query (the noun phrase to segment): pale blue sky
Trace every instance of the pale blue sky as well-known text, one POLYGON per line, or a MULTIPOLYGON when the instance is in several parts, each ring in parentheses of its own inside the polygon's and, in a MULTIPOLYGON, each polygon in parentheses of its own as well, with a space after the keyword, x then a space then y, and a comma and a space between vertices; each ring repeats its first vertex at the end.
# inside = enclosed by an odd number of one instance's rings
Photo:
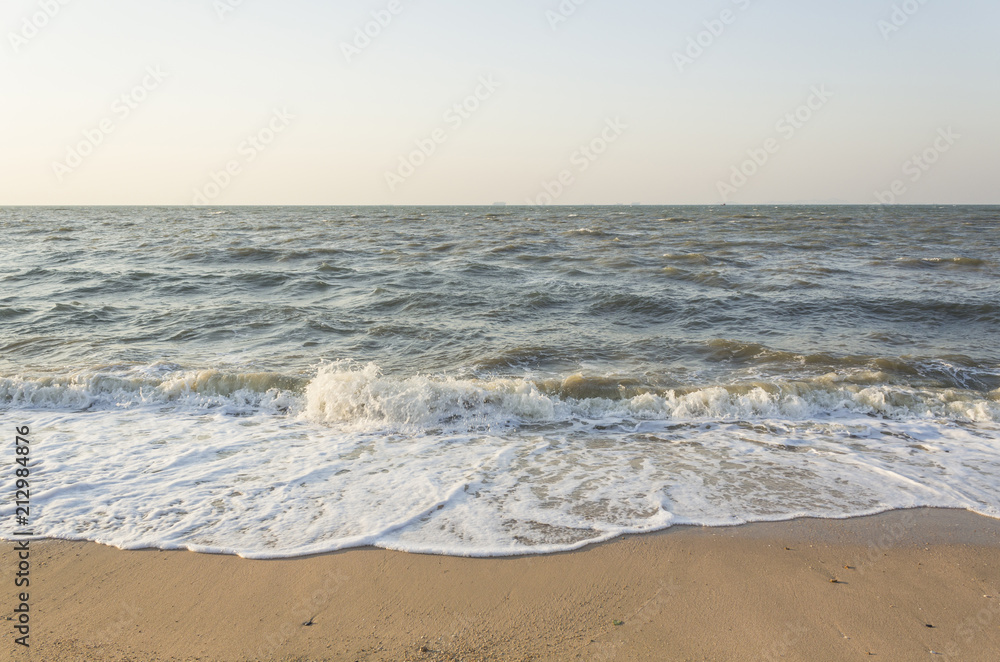
POLYGON ((588 0, 554 30, 545 14, 559 8, 560 0, 398 0, 401 12, 349 63, 340 48, 390 0, 327 3, 316 0, 245 0, 221 19, 214 7, 234 0, 28 0, 6 0, 0 9, 0 83, 4 92, 0 112, 0 204, 189 204, 198 197, 216 204, 472 204, 539 201, 563 204, 632 202, 677 204, 830 202, 869 203, 896 183, 900 203, 999 203, 1000 116, 1000 3, 988 0, 842 0, 829 4, 787 0, 709 1, 588 0), (726 9, 733 19, 694 62, 679 71, 673 56, 726 9), (815 85, 833 93, 791 137, 776 130, 777 121, 807 101, 815 85), (771 138, 779 149, 725 196, 718 185, 771 138), (475 93, 481 76, 499 83, 459 125, 445 118, 447 109, 475 93), (626 126, 586 168, 574 151, 595 139, 615 120, 626 126), (446 139, 410 173, 398 164, 438 129, 446 139), (877 24, 906 3, 920 9, 886 39, 877 24), (125 117, 113 103, 145 79, 151 85, 125 117), (59 9, 35 35, 23 22, 50 5, 59 9), (280 129, 262 151, 244 141, 271 125, 280 129), (928 148, 936 162, 917 172, 903 163, 928 148), (80 148, 104 121, 114 131, 80 148), (932 148, 940 130, 950 127, 956 138, 932 148), (168 74, 161 83, 144 73, 151 67, 168 74), (274 119, 274 110, 287 110, 295 119, 274 119), (216 177, 229 163, 234 174, 216 177), (89 152, 76 162, 71 152, 89 152))

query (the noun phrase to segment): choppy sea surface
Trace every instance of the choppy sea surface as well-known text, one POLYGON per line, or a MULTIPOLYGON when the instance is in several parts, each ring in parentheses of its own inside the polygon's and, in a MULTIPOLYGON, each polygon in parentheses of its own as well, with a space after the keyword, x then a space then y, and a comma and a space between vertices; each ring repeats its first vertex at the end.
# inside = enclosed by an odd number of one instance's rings
MULTIPOLYGON (((417 552, 478 556, 552 552, 677 524, 725 525, 808 515, 838 518, 918 506, 961 508, 1000 518, 1000 207, 108 208, 0 208, 0 428, 4 437, 0 476, 13 488, 14 429, 31 426, 31 523, 36 536, 96 541, 124 548, 183 548, 261 558, 295 556, 366 545, 417 552)), ((0 504, 0 533, 15 531, 13 491, 0 504)))

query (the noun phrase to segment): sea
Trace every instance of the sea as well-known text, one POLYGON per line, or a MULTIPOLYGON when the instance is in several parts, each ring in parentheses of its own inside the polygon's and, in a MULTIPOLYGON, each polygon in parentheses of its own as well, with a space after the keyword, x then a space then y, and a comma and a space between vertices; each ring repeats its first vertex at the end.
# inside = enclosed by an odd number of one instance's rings
POLYGON ((479 557, 551 553, 682 524, 714 527, 804 517, 843 518, 923 506, 963 509, 1000 519, 1000 207, 942 206, 496 207, 0 207, 0 433, 0 535, 94 541, 122 548, 184 549, 254 558, 292 557, 366 546, 420 553, 479 557), (15 497, 17 429, 28 428, 30 516, 17 523, 15 497))

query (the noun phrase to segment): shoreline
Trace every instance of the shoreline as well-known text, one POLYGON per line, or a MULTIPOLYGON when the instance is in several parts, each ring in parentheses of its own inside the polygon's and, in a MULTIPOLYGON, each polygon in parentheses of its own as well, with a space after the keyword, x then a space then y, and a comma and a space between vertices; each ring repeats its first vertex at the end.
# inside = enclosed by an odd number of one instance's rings
MULTIPOLYGON (((405 553, 367 547, 297 558, 261 560, 184 551, 122 550, 90 542, 32 540, 31 656, 15 649, 12 636, 3 645, 18 660, 606 660, 855 659, 872 655, 887 659, 915 659, 928 655, 939 659, 992 660, 1000 644, 1000 521, 963 510, 913 509, 849 519, 800 519, 722 527, 675 526, 658 532, 628 535, 573 551, 514 557, 474 558, 405 553)), ((0 574, 14 577, 14 554, 4 554, 0 574)), ((14 615, 9 601, 5 618, 14 615)))
MULTIPOLYGON (((866 514, 837 517, 825 517, 810 515, 793 516, 786 519, 758 520, 734 524, 701 525, 697 524, 673 524, 661 529, 617 534, 611 538, 585 543, 579 547, 543 552, 521 552, 509 554, 474 553, 466 554, 413 550, 394 549, 370 544, 333 550, 274 557, 242 556, 238 552, 200 549, 148 547, 125 549, 99 541, 41 537, 30 538, 32 544, 78 544, 95 545, 123 552, 165 552, 227 557, 256 562, 290 561, 316 558, 345 553, 365 551, 381 551, 408 555, 477 560, 498 560, 530 558, 580 553, 631 538, 644 538, 684 531, 715 531, 738 530, 741 534, 752 533, 760 534, 772 527, 782 527, 791 523, 802 526, 808 523, 819 524, 827 522, 861 521, 897 513, 935 513, 934 517, 923 522, 937 530, 943 527, 948 513, 964 513, 976 518, 1000 522, 1000 517, 993 517, 964 508, 936 506, 919 506, 907 508, 893 508, 866 514)), ((6 537, 0 533, 0 544, 19 542, 20 538, 6 537)), ((958 531, 952 525, 951 532, 965 537, 968 532, 958 531)), ((823 529, 817 528, 816 533, 822 533, 823 529)), ((775 532, 769 535, 779 535, 775 532)))

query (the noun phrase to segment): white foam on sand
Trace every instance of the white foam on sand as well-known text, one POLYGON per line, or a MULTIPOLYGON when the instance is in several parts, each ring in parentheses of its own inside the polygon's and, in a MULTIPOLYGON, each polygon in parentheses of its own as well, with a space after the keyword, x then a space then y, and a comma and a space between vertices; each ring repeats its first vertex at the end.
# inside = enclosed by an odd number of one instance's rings
MULTIPOLYGON (((831 375, 806 381, 766 382, 645 393, 621 398, 573 397, 588 392, 575 375, 554 386, 522 379, 460 379, 422 376, 386 377, 375 367, 341 363, 322 366, 311 379, 150 366, 55 377, 11 377, 0 380, 0 417, 7 426, 30 424, 33 430, 32 518, 37 536, 93 541, 128 549, 151 547, 237 554, 252 558, 288 557, 366 545, 417 552, 473 556, 558 552, 624 534, 657 530, 676 524, 724 525, 807 516, 845 517, 919 506, 962 508, 1000 518, 1000 421, 996 393, 917 389, 831 375)), ((3 503, 0 518, 12 522, 13 505, 3 503)))

